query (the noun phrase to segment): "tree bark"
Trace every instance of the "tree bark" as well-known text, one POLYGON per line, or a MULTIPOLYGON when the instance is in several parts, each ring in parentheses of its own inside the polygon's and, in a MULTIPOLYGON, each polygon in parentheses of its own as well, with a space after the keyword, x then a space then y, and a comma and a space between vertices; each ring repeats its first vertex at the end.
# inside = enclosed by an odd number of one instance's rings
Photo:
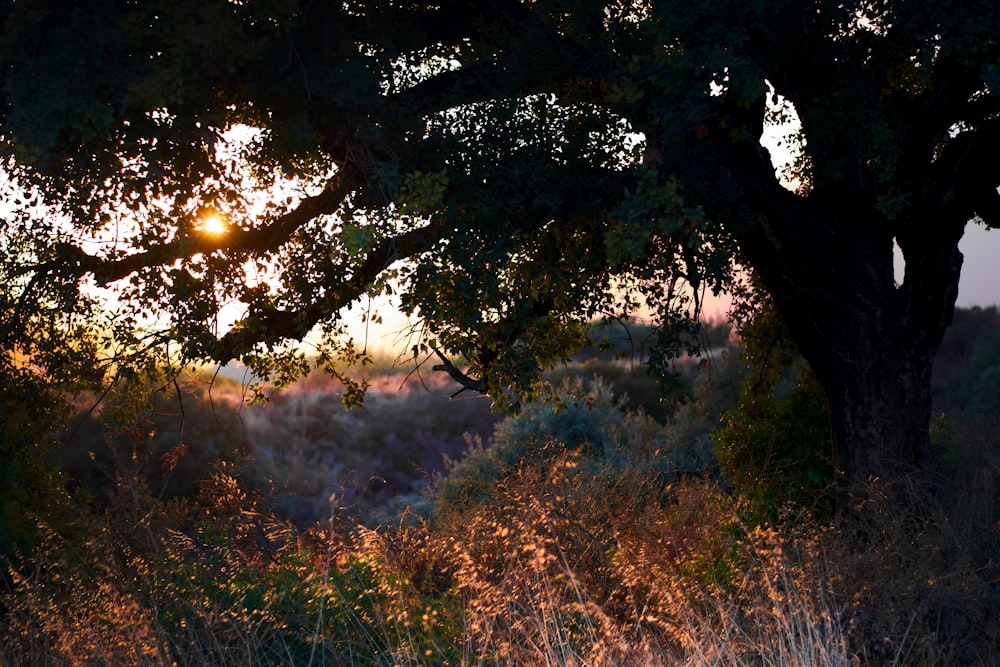
POLYGON ((866 495, 872 484, 894 488, 893 495, 912 483, 921 484, 930 467, 931 373, 935 355, 953 314, 961 262, 956 239, 909 269, 902 285, 896 286, 892 276, 892 238, 872 232, 867 224, 837 223, 843 233, 825 237, 825 243, 796 243, 794 252, 800 255, 794 262, 778 262, 773 252, 753 263, 824 390, 830 411, 834 466, 838 476, 841 504, 854 494, 866 495))
POLYGON ((930 384, 933 361, 943 335, 952 320, 962 261, 958 246, 965 224, 962 211, 953 213, 928 202, 908 220, 890 222, 868 202, 822 201, 789 192, 776 183, 766 155, 729 153, 751 207, 753 220, 734 231, 747 263, 755 269, 825 391, 831 416, 832 456, 838 479, 838 499, 842 509, 852 497, 869 495, 872 482, 896 495, 927 478, 931 459, 930 431, 931 409, 930 384), (897 286, 893 270, 893 238, 898 241, 907 263, 904 281, 897 286))
MULTIPOLYGON (((884 313, 858 312, 856 319, 827 323, 828 340, 839 344, 824 346, 814 345, 808 358, 825 391, 830 411, 834 461, 841 489, 853 493, 873 483, 895 484, 921 476, 927 471, 930 458, 929 424, 931 415, 930 382, 934 349, 914 345, 912 337, 904 331, 891 332, 883 324, 884 313)), ((940 326, 940 331, 928 332, 939 342, 945 326, 940 326)))

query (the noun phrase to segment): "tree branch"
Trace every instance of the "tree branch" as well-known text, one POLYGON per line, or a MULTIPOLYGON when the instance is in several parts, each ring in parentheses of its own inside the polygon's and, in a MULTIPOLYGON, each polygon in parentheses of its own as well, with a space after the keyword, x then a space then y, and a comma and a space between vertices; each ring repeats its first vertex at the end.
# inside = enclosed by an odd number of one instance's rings
POLYGON ((334 213, 353 188, 353 184, 344 179, 336 178, 319 194, 305 199, 293 210, 277 218, 264 227, 242 231, 235 230, 219 236, 205 235, 182 237, 156 247, 113 260, 107 260, 88 254, 76 246, 62 243, 59 248, 64 255, 63 261, 70 261, 78 266, 81 275, 92 274, 98 286, 104 286, 122 279, 141 269, 158 265, 169 265, 175 260, 201 253, 207 254, 220 249, 251 253, 262 253, 275 249, 288 240, 294 231, 317 217, 334 213))
POLYGON ((464 372, 459 369, 437 348, 431 348, 443 363, 432 366, 432 370, 439 372, 446 372, 450 377, 461 385, 464 390, 474 391, 481 394, 487 393, 488 389, 487 382, 483 379, 472 378, 464 372))
POLYGON ((976 129, 963 132, 947 143, 931 169, 931 174, 925 187, 943 212, 951 213, 963 224, 977 214, 992 227, 1000 227, 996 206, 997 188, 1000 184, 1000 165, 996 158, 1000 151, 1000 118, 982 122, 976 129))
POLYGON ((301 340, 323 319, 333 316, 367 292, 380 273, 396 261, 429 251, 447 232, 445 225, 438 221, 432 221, 429 225, 380 241, 368 254, 365 259, 341 285, 327 299, 294 310, 266 307, 259 307, 218 340, 213 351, 215 361, 223 363, 240 356, 256 344, 261 342, 272 345, 282 340, 301 340))
POLYGON ((552 30, 545 53, 519 54, 513 46, 504 55, 504 59, 484 60, 453 70, 443 72, 391 96, 398 107, 411 110, 419 115, 456 106, 495 99, 523 97, 540 92, 553 92, 557 84, 584 78, 591 74, 596 74, 596 63, 606 63, 611 54, 586 48, 552 30), (531 65, 529 61, 536 61, 542 58, 546 66, 531 65), (518 62, 522 57, 525 61, 521 67, 518 62))
POLYGON ((386 56, 392 58, 436 44, 458 44, 466 40, 478 40, 493 33, 498 23, 507 22, 514 25, 524 22, 531 10, 517 0, 440 0, 436 2, 411 3, 406 6, 386 7, 371 15, 359 16, 339 12, 336 17, 338 27, 345 26, 344 35, 372 33, 379 36, 379 45, 386 56))

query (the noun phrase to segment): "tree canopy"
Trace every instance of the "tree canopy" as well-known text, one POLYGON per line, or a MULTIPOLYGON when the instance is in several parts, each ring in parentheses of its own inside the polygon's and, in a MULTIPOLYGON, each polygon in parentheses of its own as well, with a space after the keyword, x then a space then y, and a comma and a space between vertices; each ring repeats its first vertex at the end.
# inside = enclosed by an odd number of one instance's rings
POLYGON ((114 350, 116 362, 171 351, 185 362, 242 360, 264 372, 299 370, 294 343, 319 328, 327 334, 321 358, 350 355, 339 313, 365 296, 397 289, 422 326, 418 348, 468 387, 498 395, 584 344, 582 324, 599 314, 634 310, 641 295, 669 326, 692 309, 676 286, 718 290, 731 283, 736 265, 750 268, 770 295, 823 388, 830 406, 837 469, 847 481, 889 476, 927 464, 930 364, 953 310, 961 264, 958 241, 970 220, 1000 226, 998 9, 995 2, 770 0, 591 2, 492 0, 301 2, 293 0, 96 0, 87 3, 35 0, 2 3, 0 128, 8 178, 2 316, 3 346, 23 356, 46 352, 29 324, 42 316, 64 331, 84 320, 101 324, 111 338, 90 351, 114 350), (783 183, 760 140, 764 127, 794 113, 801 127, 793 142, 798 158, 783 183), (117 304, 109 315, 93 308, 95 287, 112 289, 117 304), (893 241, 907 260, 902 285, 893 280, 893 241), (204 226, 206 215, 220 215, 229 231, 214 234, 204 226), (226 304, 240 312, 231 328, 219 324, 226 304))

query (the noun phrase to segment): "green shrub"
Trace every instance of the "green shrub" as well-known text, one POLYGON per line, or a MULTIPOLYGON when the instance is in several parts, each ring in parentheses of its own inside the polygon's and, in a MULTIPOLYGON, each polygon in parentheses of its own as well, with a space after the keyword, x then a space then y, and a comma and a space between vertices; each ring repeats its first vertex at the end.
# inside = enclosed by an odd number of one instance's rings
POLYGON ((743 355, 749 370, 743 381, 738 406, 723 413, 721 427, 712 434, 716 455, 724 476, 749 502, 750 521, 773 516, 785 503, 790 502, 826 515, 832 512, 834 475, 828 411, 825 396, 807 364, 799 354, 783 321, 772 303, 764 301, 754 310, 752 319, 744 322, 740 330, 744 343, 743 355))
POLYGON ((47 460, 58 444, 53 435, 61 426, 69 411, 67 402, 33 370, 14 367, 4 362, 0 364, 0 440, 0 550, 0 562, 6 557, 16 557, 27 553, 35 542, 39 522, 47 523, 58 522, 68 509, 59 471, 47 460))
POLYGON ((741 389, 746 373, 746 368, 738 349, 732 348, 723 351, 701 366, 694 380, 690 399, 679 404, 665 426, 665 443, 680 468, 693 474, 700 474, 712 477, 717 476, 718 468, 714 453, 711 435, 718 426, 720 414, 737 406, 741 389))
POLYGON ((546 378, 553 384, 557 386, 568 380, 573 381, 579 378, 585 388, 589 388, 593 382, 598 381, 608 385, 614 395, 622 402, 625 409, 631 411, 641 411, 662 423, 666 422, 678 403, 690 397, 691 389, 687 378, 680 374, 671 376, 673 387, 665 391, 662 383, 652 376, 645 365, 592 358, 560 367, 546 374, 546 378))
POLYGON ((773 512, 787 501, 809 508, 828 510, 830 484, 834 481, 830 454, 828 416, 825 399, 815 380, 808 376, 802 378, 785 396, 765 395, 743 401, 738 409, 728 411, 722 415, 723 426, 713 433, 716 455, 725 478, 756 507, 765 512, 773 512))
POLYGON ((984 339, 975 350, 966 368, 958 380, 958 394, 967 411, 973 415, 996 417, 1000 412, 1000 332, 984 339))
POLYGON ((649 465, 651 476, 662 480, 666 472, 674 470, 673 458, 665 443, 665 428, 644 414, 627 412, 606 384, 597 380, 587 390, 580 379, 565 381, 552 397, 552 401, 527 404, 519 413, 499 423, 488 446, 484 446, 481 439, 472 441, 468 452, 460 459, 451 463, 447 476, 437 476, 434 492, 438 511, 471 503, 489 502, 501 482, 524 468, 545 470, 568 451, 577 455, 581 465, 592 469, 598 466, 649 465))

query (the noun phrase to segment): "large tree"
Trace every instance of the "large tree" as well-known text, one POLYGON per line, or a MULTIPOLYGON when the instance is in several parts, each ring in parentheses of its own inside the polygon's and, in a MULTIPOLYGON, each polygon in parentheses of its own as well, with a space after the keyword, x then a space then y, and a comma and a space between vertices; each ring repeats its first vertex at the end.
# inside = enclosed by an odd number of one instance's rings
POLYGON ((699 290, 725 287, 736 264, 750 268, 770 295, 827 394, 837 466, 845 486, 874 477, 891 480, 929 463, 930 366, 953 311, 962 260, 957 244, 970 220, 1000 226, 1000 90, 996 1, 909 0, 523 1, 110 0, 5 2, 2 8, 0 124, 9 175, 2 322, 5 348, 26 354, 33 345, 18 334, 34 312, 63 313, 67 323, 82 315, 96 287, 110 287, 118 300, 110 321, 118 357, 172 347, 185 360, 243 360, 270 371, 311 331, 325 331, 331 356, 343 352, 341 310, 371 294, 399 288, 403 305, 420 316, 423 348, 465 386, 498 395, 573 351, 588 318, 633 307, 640 292, 668 324, 679 316, 678 280, 699 290), (799 123, 790 185, 780 179, 761 139, 765 126, 794 111, 799 123), (907 261, 903 283, 893 281, 893 241, 907 261), (213 235, 202 224, 207 213, 222 215, 229 231, 213 235), (235 302, 236 324, 219 326, 220 309, 235 302))

